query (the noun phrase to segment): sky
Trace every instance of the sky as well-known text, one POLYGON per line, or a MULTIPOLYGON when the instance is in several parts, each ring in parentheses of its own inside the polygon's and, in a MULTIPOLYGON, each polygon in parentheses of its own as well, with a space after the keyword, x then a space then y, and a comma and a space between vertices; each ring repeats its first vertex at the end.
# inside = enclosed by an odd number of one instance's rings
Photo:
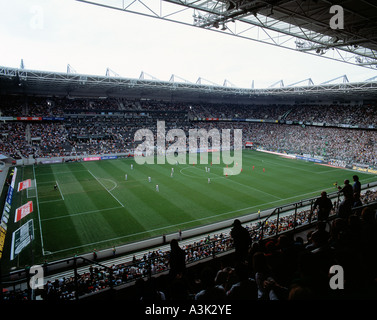
POLYGON ((377 75, 376 71, 285 49, 207 30, 82 3, 74 0, 0 0, 1 17, 0 22, 0 66, 19 68, 22 58, 26 69, 59 72, 66 72, 68 63, 78 74, 105 75, 107 67, 125 78, 138 78, 143 71, 147 78, 151 76, 167 82, 172 75, 194 83, 199 79, 222 85, 225 80, 238 87, 250 89, 254 81, 254 88, 266 88, 281 80, 287 85, 311 78, 316 85, 346 74, 350 82, 364 81, 377 75))

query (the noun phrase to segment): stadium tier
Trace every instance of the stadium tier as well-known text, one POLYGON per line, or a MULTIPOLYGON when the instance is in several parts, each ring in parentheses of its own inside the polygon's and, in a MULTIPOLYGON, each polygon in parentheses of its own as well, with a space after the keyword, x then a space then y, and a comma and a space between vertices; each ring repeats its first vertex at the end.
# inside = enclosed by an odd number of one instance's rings
POLYGON ((367 314, 366 306, 376 307, 377 290, 377 1, 373 0, 81 0, 67 1, 1 1, 0 106, 0 307, 3 316, 57 316, 97 318, 101 315, 133 317, 137 319, 243 319, 247 317, 313 317, 342 319, 342 311, 350 315, 350 311, 367 314), (139 77, 129 77, 139 69, 149 69, 150 74, 142 71, 139 77), (171 71, 175 71, 167 81, 162 80, 171 71))
POLYGON ((0 152, 15 159, 78 156, 94 155, 112 153, 130 153, 135 147, 134 136, 137 129, 148 128, 156 131, 156 120, 165 121, 166 129, 180 128, 186 132, 191 128, 204 129, 208 130, 215 126, 220 129, 242 129, 244 142, 251 142, 256 146, 272 151, 301 154, 324 157, 328 159, 344 161, 350 164, 376 165, 376 106, 372 105, 351 106, 347 105, 298 105, 259 106, 168 103, 160 101, 141 101, 122 99, 102 99, 24 98, 2 95, 0 107, 3 119, 9 119, 1 123, 0 130, 2 141, 0 152))
MULTIPOLYGON (((366 259, 365 278, 368 293, 376 292, 373 282, 375 259, 368 256, 375 247, 375 209, 377 172, 377 106, 372 103, 358 104, 336 103, 324 104, 312 102, 296 104, 266 103, 260 104, 169 101, 129 97, 80 97, 4 94, 0 98, 0 153, 7 174, 2 196, 4 204, 3 225, 2 270, 15 275, 33 262, 52 270, 55 262, 62 259, 71 266, 68 273, 55 279, 53 275, 44 283, 44 290, 34 291, 41 300, 69 300, 123 286, 139 299, 149 299, 149 286, 157 276, 164 280, 159 298, 174 299, 172 272, 170 240, 184 238, 185 263, 188 267, 204 260, 219 261, 221 255, 237 258, 237 244, 231 231, 233 219, 242 219, 253 244, 241 261, 252 267, 249 276, 253 278, 247 296, 257 300, 289 300, 307 295, 311 300, 321 295, 330 298, 339 296, 323 287, 324 270, 313 274, 312 282, 307 285, 293 281, 299 269, 310 262, 326 268, 333 263, 345 264, 350 271, 366 259), (158 150, 154 144, 152 150, 153 165, 140 165, 135 162, 136 150, 142 142, 134 138, 139 129, 151 132, 153 143, 160 140, 158 122, 164 122, 163 147, 167 151, 178 141, 166 139, 166 133, 177 129, 184 133, 184 162, 158 164, 158 150), (230 151, 235 156, 236 130, 242 131, 242 157, 239 162, 225 163, 223 155, 228 149, 219 150, 212 135, 204 149, 198 148, 196 162, 190 162, 190 130, 208 132, 229 130, 230 151), (326 229, 337 230, 320 236, 327 237, 326 246, 313 235, 322 231, 313 202, 323 190, 329 194, 334 205, 326 229), (343 211, 347 199, 337 189, 357 174, 363 189, 360 199, 353 198, 345 217, 343 211), (277 260, 269 262, 270 272, 262 275, 257 269, 258 252, 277 260), (76 257, 83 260, 86 266, 78 277, 76 273, 76 257), (353 253, 362 247, 354 265, 342 252, 353 253), (322 261, 317 251, 330 250, 331 261, 322 261), (151 239, 155 242, 147 250, 141 253, 140 244, 151 239), (229 166, 240 171, 238 175, 225 175, 223 170, 229 166), (268 289, 258 284, 263 277, 273 279, 268 289), (296 230, 307 230, 307 236, 287 233, 296 230), (119 263, 112 262, 104 267, 106 261, 115 257, 121 259, 119 263), (292 208, 283 212, 280 208, 293 203, 292 208), (346 246, 340 238, 345 232, 347 237, 346 246), (355 239, 355 233, 365 235, 355 239), (350 239, 356 244, 348 247, 350 239), (209 160, 204 164, 203 155, 209 160)), ((225 268, 213 264, 207 276, 212 280, 208 283, 187 271, 189 287, 179 293, 183 299, 191 300, 212 297, 205 286, 217 286, 217 294, 224 299, 244 298, 237 288, 243 273, 241 264, 229 263, 225 268), (220 281, 220 275, 229 279, 226 283, 220 281)), ((21 287, 17 290, 7 292, 4 299, 32 299, 30 290, 21 287)), ((346 292, 349 296, 358 295, 363 287, 351 282, 358 288, 346 292)), ((356 281, 353 273, 349 281, 356 281)))

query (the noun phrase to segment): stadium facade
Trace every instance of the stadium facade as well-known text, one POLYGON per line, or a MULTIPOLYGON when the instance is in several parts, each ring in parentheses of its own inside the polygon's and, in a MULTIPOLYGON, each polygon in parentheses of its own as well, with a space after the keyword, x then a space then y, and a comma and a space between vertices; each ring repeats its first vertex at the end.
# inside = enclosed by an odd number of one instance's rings
POLYGON ((95 98, 124 97, 136 99, 150 99, 171 102, 200 102, 246 104, 281 104, 310 103, 327 104, 331 103, 360 104, 371 103, 377 99, 377 81, 369 81, 353 83, 349 83, 346 76, 339 77, 341 84, 330 80, 326 83, 316 85, 312 84, 300 86, 294 84, 275 88, 256 89, 238 88, 227 86, 225 82, 223 86, 203 83, 198 79, 197 83, 179 82, 172 76, 171 81, 162 81, 155 79, 145 79, 142 75, 137 79, 109 76, 100 76, 70 73, 48 72, 4 67, 0 67, 0 94, 71 97, 72 98, 88 97, 95 98))

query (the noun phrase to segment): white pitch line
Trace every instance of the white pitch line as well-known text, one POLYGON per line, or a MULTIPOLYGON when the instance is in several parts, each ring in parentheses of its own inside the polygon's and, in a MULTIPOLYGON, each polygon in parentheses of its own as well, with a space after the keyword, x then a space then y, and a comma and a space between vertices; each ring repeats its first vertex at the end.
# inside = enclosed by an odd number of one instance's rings
POLYGON ((320 192, 326 190, 334 189, 332 187, 327 189, 322 189, 308 193, 303 194, 288 198, 280 200, 273 201, 266 203, 239 209, 226 212, 214 215, 188 221, 157 228, 144 231, 108 239, 95 242, 65 249, 60 250, 51 252, 54 254, 71 250, 107 242, 131 237, 152 232, 163 230, 169 228, 180 226, 198 221, 214 218, 220 216, 252 209, 260 207, 262 205, 267 205, 276 203, 280 202, 284 200, 288 200, 301 197, 307 195, 320 192))
POLYGON ((88 170, 77 170, 75 171, 68 171, 54 172, 50 173, 52 172, 44 173, 38 173, 38 176, 48 175, 55 174, 53 175, 58 174, 65 174, 72 173, 81 172, 85 172, 88 170))
POLYGON ((101 184, 101 186, 116 200, 123 208, 124 206, 124 205, 107 189, 95 175, 89 170, 87 170, 97 181, 97 182, 101 184))
POLYGON ((110 189, 109 190, 109 191, 113 191, 114 189, 118 187, 118 186, 117 182, 111 179, 107 179, 103 178, 101 179, 112 182, 114 185, 115 186, 110 189))
POLYGON ((57 180, 55 181, 61 195, 63 201, 64 201, 64 197, 61 190, 57 180))
POLYGON ((35 171, 35 167, 33 163, 33 172, 35 184, 36 194, 36 199, 38 211, 38 215, 39 225, 40 232, 41 244, 42 253, 43 257, 45 255, 43 239, 43 236, 41 222, 40 212, 39 203, 38 194, 37 185, 37 181, 35 171))
MULTIPOLYGON (((241 183, 233 180, 232 179, 228 179, 228 181, 230 181, 234 183, 238 184, 244 187, 254 190, 254 191, 262 193, 271 197, 273 197, 280 200, 284 200, 284 198, 281 198, 269 193, 253 187, 241 183)), ((227 179, 228 178, 219 175, 215 173, 211 172, 211 174, 218 176, 218 179, 223 178, 223 179, 227 179)), ((200 170, 199 168, 195 167, 193 168, 200 170)), ((185 167, 188 168, 192 168, 190 167, 185 167)))
POLYGON ((81 215, 94 213, 106 211, 118 209, 123 208, 121 207, 114 207, 110 208, 100 209, 83 212, 75 213, 67 215, 54 217, 42 219, 42 221, 56 220, 59 219, 69 218, 81 215))
POLYGON ((41 204, 55 202, 62 201, 65 199, 54 199, 56 200, 52 200, 40 201, 41 204))

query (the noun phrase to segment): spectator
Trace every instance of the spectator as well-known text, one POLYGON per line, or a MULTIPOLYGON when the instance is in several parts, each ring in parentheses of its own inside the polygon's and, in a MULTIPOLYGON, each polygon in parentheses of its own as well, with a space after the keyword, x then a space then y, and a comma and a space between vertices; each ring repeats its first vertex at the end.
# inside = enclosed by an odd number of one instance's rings
POLYGON ((239 282, 233 285, 227 293, 228 299, 233 300, 249 300, 247 301, 257 300, 258 296, 258 289, 255 280, 250 278, 247 265, 244 263, 238 263, 235 267, 235 271, 239 282))
POLYGON ((363 256, 363 264, 366 275, 369 279, 376 279, 377 275, 377 229, 376 210, 369 207, 364 208, 361 214, 361 240, 360 238, 361 245, 361 249, 363 256))
POLYGON ((353 175, 353 182, 354 180, 353 189, 353 194, 357 194, 358 197, 360 197, 361 191, 361 183, 360 183, 358 175, 353 175))
POLYGON ((267 281, 273 282, 273 278, 271 276, 271 271, 267 263, 266 255, 262 252, 256 252, 253 256, 253 269, 255 276, 255 280, 257 285, 258 293, 258 300, 276 300, 276 295, 271 291, 267 281))
POLYGON ((206 267, 202 270, 200 279, 201 281, 202 290, 198 292, 195 296, 195 300, 212 300, 216 301, 221 300, 225 300, 226 298, 226 293, 224 287, 215 284, 215 274, 212 268, 206 267))
POLYGON ((183 278, 175 278, 171 283, 168 290, 167 300, 172 300, 181 301, 190 300, 191 298, 190 289, 188 285, 186 280, 183 278))
POLYGON ((318 206, 318 214, 317 212, 318 221, 327 221, 330 213, 333 208, 333 206, 332 202, 327 196, 327 195, 326 191, 322 191, 324 192, 321 192, 321 197, 317 199, 314 203, 311 214, 311 216, 313 212, 318 206))
POLYGON ((344 184, 343 188, 339 186, 338 188, 339 192, 342 192, 345 198, 350 199, 350 201, 353 197, 353 189, 351 185, 350 186, 350 182, 347 178, 345 181, 344 179, 344 184))
POLYGON ((342 219, 347 220, 350 215, 352 214, 352 210, 354 202, 353 196, 347 190, 344 195, 344 199, 339 205, 337 213, 337 216, 342 219))
POLYGON ((235 250, 235 260, 238 262, 244 262, 247 257, 249 246, 251 245, 252 241, 249 233, 247 229, 242 226, 240 220, 236 219, 235 219, 233 223, 233 227, 231 231, 230 232, 231 238, 233 239, 235 250))
MULTIPOLYGON (((355 208, 361 207, 363 205, 360 197, 360 193, 356 192, 355 192, 353 196, 353 202, 354 200, 352 207, 355 208)), ((360 215, 361 211, 360 210, 362 209, 358 210, 357 210, 356 214, 359 215, 360 215)))
POLYGON ((140 300, 145 302, 154 301, 161 301, 166 300, 165 295, 157 286, 157 282, 156 278, 152 277, 145 281, 141 281, 141 283, 142 291, 140 300))
POLYGON ((170 252, 169 261, 170 269, 169 273, 172 279, 183 276, 186 270, 186 254, 184 250, 180 248, 177 240, 176 239, 172 239, 170 243, 170 252))
POLYGON ((318 221, 316 228, 317 228, 316 232, 318 233, 318 240, 321 246, 327 244, 330 238, 330 232, 326 230, 326 223, 322 221, 318 221))
POLYGON ((288 300, 313 300, 314 296, 312 291, 310 287, 297 283, 296 283, 292 285, 289 291, 288 298, 288 300))

